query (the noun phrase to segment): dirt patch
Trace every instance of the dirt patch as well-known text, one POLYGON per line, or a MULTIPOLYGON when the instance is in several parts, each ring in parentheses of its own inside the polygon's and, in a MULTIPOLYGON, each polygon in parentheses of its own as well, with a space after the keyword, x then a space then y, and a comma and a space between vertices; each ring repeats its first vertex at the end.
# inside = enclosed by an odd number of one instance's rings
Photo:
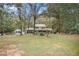
POLYGON ((52 45, 57 48, 62 48, 64 46, 62 44, 59 43, 52 45))
POLYGON ((0 56, 20 56, 24 55, 24 51, 23 51, 16 46, 18 45, 9 44, 11 45, 7 45, 3 46, 4 47, 0 49, 0 56))

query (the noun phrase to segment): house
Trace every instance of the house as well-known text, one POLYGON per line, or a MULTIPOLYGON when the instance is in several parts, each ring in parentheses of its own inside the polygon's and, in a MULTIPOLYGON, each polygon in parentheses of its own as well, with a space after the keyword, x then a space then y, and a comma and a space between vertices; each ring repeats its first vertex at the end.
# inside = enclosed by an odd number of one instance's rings
MULTIPOLYGON (((52 32, 52 29, 51 28, 47 28, 45 24, 35 24, 35 28, 35 32, 52 32)), ((27 33, 33 33, 34 29, 34 28, 30 27, 32 28, 26 28, 27 33)))

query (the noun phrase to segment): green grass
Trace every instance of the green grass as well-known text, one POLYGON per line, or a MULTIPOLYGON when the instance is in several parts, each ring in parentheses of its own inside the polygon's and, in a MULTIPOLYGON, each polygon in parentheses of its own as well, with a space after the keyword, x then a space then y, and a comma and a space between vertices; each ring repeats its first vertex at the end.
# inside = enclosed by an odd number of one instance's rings
POLYGON ((72 55, 76 56, 74 55, 79 55, 79 35, 73 35, 59 34, 51 34, 47 37, 48 36, 42 36, 36 35, 28 34, 26 35, 20 36, 12 35, 8 35, 1 37, 0 38, 0 48, 2 48, 2 46, 9 44, 15 44, 21 49, 25 51, 25 55, 51 55, 49 56, 54 55, 67 55, 68 56, 72 55))

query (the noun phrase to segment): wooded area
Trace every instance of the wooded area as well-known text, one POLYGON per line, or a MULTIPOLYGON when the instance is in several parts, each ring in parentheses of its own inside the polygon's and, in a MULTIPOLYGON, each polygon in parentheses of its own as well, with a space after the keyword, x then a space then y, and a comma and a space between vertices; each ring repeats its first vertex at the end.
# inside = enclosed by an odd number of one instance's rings
POLYGON ((2 36, 4 32, 5 33, 12 33, 16 28, 17 30, 17 28, 21 30, 21 34, 22 36, 22 31, 25 31, 26 28, 33 27, 34 29, 34 34, 35 32, 35 27, 36 21, 44 24, 46 24, 47 28, 52 28, 52 30, 54 34, 56 33, 60 33, 75 34, 79 34, 79 4, 71 3, 67 4, 69 3, 63 4, 64 3, 60 4, 56 4, 52 3, 53 4, 39 3, 37 4, 36 2, 35 4, 29 3, 24 4, 18 3, 19 4, 13 3, 14 4, 8 3, 10 4, 6 3, 1 3, 0 6, 0 32, 2 36), (43 19, 44 18, 45 19, 41 20, 38 21, 38 17, 39 19, 41 15, 43 19))

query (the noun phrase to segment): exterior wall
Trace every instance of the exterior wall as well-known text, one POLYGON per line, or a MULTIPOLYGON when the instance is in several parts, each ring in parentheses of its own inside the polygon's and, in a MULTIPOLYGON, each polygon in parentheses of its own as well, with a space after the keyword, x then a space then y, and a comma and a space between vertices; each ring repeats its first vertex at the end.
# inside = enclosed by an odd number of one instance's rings
MULTIPOLYGON (((52 30, 53 29, 48 28, 47 30, 47 28, 41 29, 37 28, 39 29, 35 29, 35 32, 50 32, 51 34, 52 30)), ((34 30, 33 29, 29 29, 28 28, 27 33, 33 33, 34 30)))

